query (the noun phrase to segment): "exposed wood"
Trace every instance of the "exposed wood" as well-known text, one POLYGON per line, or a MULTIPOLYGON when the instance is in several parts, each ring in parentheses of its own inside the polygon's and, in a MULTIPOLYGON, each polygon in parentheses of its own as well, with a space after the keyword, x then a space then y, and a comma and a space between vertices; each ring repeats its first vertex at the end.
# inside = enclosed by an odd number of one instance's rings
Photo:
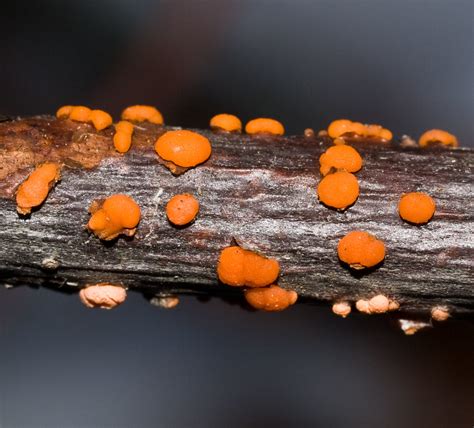
POLYGON ((175 177, 158 160, 153 147, 155 140, 166 128, 142 123, 135 132, 132 150, 123 157, 113 151, 112 128, 97 133, 90 125, 43 116, 0 122, 0 273, 3 284, 30 285, 69 289, 99 282, 119 283, 144 292, 195 293, 213 296, 242 291, 218 283, 215 272, 219 251, 235 239, 242 246, 279 260, 281 267, 280 285, 297 291, 302 298, 333 302, 339 299, 352 301, 382 293, 400 302, 402 311, 428 313, 433 305, 447 306, 452 314, 465 315, 474 313, 473 261, 474 257, 473 232, 472 175, 474 152, 468 149, 422 149, 365 141, 353 142, 364 159, 364 167, 357 175, 362 191, 355 205, 342 214, 319 204, 315 190, 319 180, 318 157, 331 143, 327 138, 298 136, 288 137, 259 137, 202 131, 212 142, 213 154, 206 163, 175 177), (114 193, 130 194, 142 208, 142 220, 133 239, 119 239, 111 243, 102 242, 84 229, 89 217, 87 209, 92 201, 114 193), (16 188, 37 163, 54 159, 65 163, 62 178, 41 208, 25 219, 16 213, 14 198, 16 188), (388 253, 383 265, 368 273, 353 273, 338 261, 336 250, 338 239, 354 228, 369 231, 385 242, 388 253), (397 215, 397 203, 402 193, 416 190, 427 191, 437 201, 437 212, 430 224, 420 227, 405 224, 397 215), (196 222, 186 228, 177 229, 169 224, 164 213, 164 205, 175 194, 185 192, 196 194, 202 207, 196 222))

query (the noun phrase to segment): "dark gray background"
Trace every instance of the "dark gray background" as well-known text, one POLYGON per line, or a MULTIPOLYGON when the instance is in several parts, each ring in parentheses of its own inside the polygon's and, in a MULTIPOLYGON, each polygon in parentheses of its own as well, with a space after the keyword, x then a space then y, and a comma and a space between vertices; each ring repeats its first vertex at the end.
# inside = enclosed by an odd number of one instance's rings
MULTIPOLYGON (((213 113, 234 112, 244 120, 263 115, 282 119, 289 133, 301 133, 306 126, 319 130, 339 116, 383 124, 398 136, 404 133, 417 137, 426 129, 438 127, 455 133, 463 145, 473 145, 473 1, 446 1, 200 1, 104 0, 73 2, 47 0, 35 2, 10 2, 1 7, 0 113, 15 114, 53 113, 61 104, 84 104, 106 109, 116 115, 129 103, 149 103, 158 106, 168 124, 205 127, 213 113)), ((187 297, 171 312, 154 308, 133 292, 123 306, 112 312, 86 310, 76 298, 51 291, 22 288, 0 291, 0 428, 39 427, 372 427, 471 427, 474 423, 474 329, 471 320, 452 321, 407 338, 384 317, 351 316, 345 320, 332 316, 329 306, 300 305, 280 314, 251 313, 219 301, 203 303, 187 297)))

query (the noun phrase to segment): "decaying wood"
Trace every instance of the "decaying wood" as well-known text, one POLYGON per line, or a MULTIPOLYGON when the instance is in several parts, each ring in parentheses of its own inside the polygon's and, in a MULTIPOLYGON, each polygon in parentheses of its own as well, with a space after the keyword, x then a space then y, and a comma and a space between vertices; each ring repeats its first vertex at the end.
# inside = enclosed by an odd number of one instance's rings
POLYGON ((318 202, 315 189, 319 180, 318 157, 331 143, 322 136, 260 137, 200 131, 212 141, 213 154, 205 164, 174 177, 159 161, 153 147, 156 138, 168 129, 141 123, 135 132, 131 151, 123 156, 112 150, 112 127, 99 133, 90 125, 44 116, 3 121, 0 125, 0 273, 3 284, 45 286, 69 290, 92 283, 111 282, 148 293, 191 293, 209 295, 241 294, 241 290, 219 284, 216 277, 216 264, 220 250, 233 242, 279 260, 281 266, 280 285, 297 291, 302 300, 353 301, 382 293, 398 301, 404 311, 426 313, 435 305, 447 306, 455 316, 474 313, 472 172, 474 152, 468 149, 422 149, 364 141, 353 142, 364 159, 364 167, 357 175, 362 191, 355 205, 343 213, 326 208, 318 202), (110 243, 101 241, 84 229, 89 217, 87 210, 92 201, 114 193, 130 194, 142 208, 142 219, 135 236, 110 243), (338 239, 354 228, 369 231, 386 243, 387 255, 383 265, 370 272, 352 272, 338 261, 336 250, 338 239), (62 179, 50 194, 45 204, 26 218, 19 216, 15 209, 14 195, 18 185, 36 165, 47 160, 63 162, 62 179), (428 192, 437 201, 437 213, 429 224, 419 228, 402 222, 397 213, 397 203, 402 193, 416 190, 428 192), (173 195, 185 192, 197 195, 201 205, 200 215, 191 226, 178 229, 169 224, 164 213, 165 204, 173 195))

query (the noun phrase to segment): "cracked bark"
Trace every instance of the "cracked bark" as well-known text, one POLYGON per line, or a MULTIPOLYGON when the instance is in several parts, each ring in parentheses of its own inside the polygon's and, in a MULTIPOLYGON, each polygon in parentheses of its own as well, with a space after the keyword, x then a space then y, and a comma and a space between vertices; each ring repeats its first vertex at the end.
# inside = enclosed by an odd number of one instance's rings
POLYGON ((319 180, 318 157, 332 143, 327 138, 298 136, 282 137, 260 137, 199 131, 211 140, 214 153, 205 164, 174 177, 159 161, 153 147, 156 138, 168 128, 141 123, 135 131, 131 151, 122 157, 112 149, 112 128, 97 133, 92 126, 46 116, 3 120, 0 125, 0 281, 7 285, 45 286, 70 291, 90 283, 107 282, 121 284, 144 293, 197 294, 208 296, 240 296, 241 290, 218 284, 215 271, 220 250, 235 240, 242 246, 279 260, 281 269, 278 285, 297 291, 302 301, 358 300, 382 293, 398 301, 405 312, 424 314, 436 305, 447 306, 453 315, 464 316, 474 314, 472 174, 474 151, 469 149, 403 148, 396 144, 382 144, 369 141, 352 141, 364 159, 364 168, 357 174, 362 192, 355 205, 343 213, 328 209, 318 202, 315 189, 319 180), (85 230, 90 202, 114 193, 126 193, 133 197, 142 208, 142 218, 135 237, 104 243, 85 230), (379 268, 366 273, 352 272, 338 261, 336 250, 338 240, 353 229, 366 230, 386 242, 387 258, 379 268), (14 198, 16 188, 36 165, 45 161, 63 162, 62 179, 51 192, 45 203, 26 218, 17 215, 14 198), (429 224, 419 227, 404 223, 397 214, 397 204, 402 192, 427 191, 437 202, 437 213, 429 224), (200 215, 189 227, 178 229, 168 223, 164 210, 165 204, 174 194, 193 193, 201 203, 200 215))

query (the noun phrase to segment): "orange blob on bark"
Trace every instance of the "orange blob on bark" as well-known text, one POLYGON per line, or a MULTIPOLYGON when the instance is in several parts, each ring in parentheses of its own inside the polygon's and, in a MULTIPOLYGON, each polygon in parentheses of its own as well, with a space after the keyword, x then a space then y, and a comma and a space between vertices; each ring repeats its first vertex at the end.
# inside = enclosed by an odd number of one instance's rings
POLYGON ((283 135, 285 131, 283 125, 278 121, 274 119, 268 118, 257 118, 250 121, 246 124, 245 130, 247 134, 264 134, 283 135))
MULTIPOLYGON (((339 171, 332 174, 326 175, 320 182, 317 189, 319 200, 325 205, 339 210, 343 210, 355 203, 359 195, 359 185, 356 177, 352 174, 345 171, 339 171)), ((345 146, 337 146, 341 148, 345 146)))
POLYGON ((115 238, 121 234, 128 236, 134 236, 141 215, 140 208, 132 198, 123 194, 117 194, 109 197, 102 202, 93 202, 89 210, 92 215, 87 226, 90 231, 103 240, 110 240, 115 238))
POLYGON ((454 135, 449 133, 446 131, 438 129, 429 130, 422 134, 419 140, 419 147, 426 147, 430 145, 436 144, 440 144, 445 146, 458 147, 459 144, 457 139, 454 135))
POLYGON ((155 144, 155 150, 162 159, 173 162, 176 165, 183 167, 193 167, 204 162, 210 157, 212 149, 209 140, 205 137, 197 133, 187 130, 177 130, 175 131, 168 131, 158 138, 155 144))
POLYGON ((270 287, 251 289, 245 291, 244 294, 246 300, 253 308, 269 312, 282 311, 295 303, 298 297, 297 292, 290 290, 286 290, 276 285, 271 285, 270 287))
POLYGON ((338 248, 338 255, 341 261, 348 264, 351 268, 358 269, 370 268, 382 262, 385 257, 385 246, 383 242, 377 239, 372 235, 363 231, 352 231, 345 236, 339 241, 338 248))
POLYGON ((116 132, 114 135, 113 140, 115 149, 120 153, 126 153, 130 149, 132 142, 132 136, 134 129, 134 125, 127 121, 119 121, 115 126, 116 132))
POLYGON ((261 256, 251 251, 245 250, 237 246, 230 246, 221 251, 217 269, 219 280, 224 283, 231 286, 263 287, 273 283, 277 279, 280 270, 278 261, 261 256))
POLYGON ((90 115, 90 120, 94 126, 98 131, 102 130, 112 125, 113 121, 113 120, 110 114, 102 110, 92 110, 91 114, 90 115))
POLYGON ((362 167, 362 159, 357 150, 350 146, 346 145, 334 145, 327 149, 320 157, 320 171, 323 176, 328 174, 332 168, 339 170, 345 170, 348 172, 353 173, 359 171, 362 167))
POLYGON ((42 204, 47 197, 50 190, 60 178, 60 165, 56 163, 44 163, 36 168, 19 187, 16 195, 17 211, 21 214, 29 214, 32 208, 36 207, 42 204))
POLYGON ((210 125, 211 128, 225 131, 230 132, 240 132, 242 128, 242 122, 237 116, 229 114, 218 114, 211 118, 210 125))
POLYGON ((188 224, 192 222, 195 218, 199 210, 199 202, 193 195, 189 194, 180 194, 176 195, 170 199, 166 206, 166 214, 170 222, 178 226, 183 226, 188 224))
POLYGON ((401 198, 399 204, 399 214, 402 219, 410 223, 417 224, 424 224, 430 221, 434 214, 436 209, 436 205, 433 199, 428 194, 420 192, 411 192, 413 193, 404 194, 401 198))
POLYGON ((161 125, 163 124, 163 117, 159 110, 152 106, 144 105, 135 105, 126 108, 121 115, 122 120, 133 121, 140 122, 147 121, 154 124, 161 125))

